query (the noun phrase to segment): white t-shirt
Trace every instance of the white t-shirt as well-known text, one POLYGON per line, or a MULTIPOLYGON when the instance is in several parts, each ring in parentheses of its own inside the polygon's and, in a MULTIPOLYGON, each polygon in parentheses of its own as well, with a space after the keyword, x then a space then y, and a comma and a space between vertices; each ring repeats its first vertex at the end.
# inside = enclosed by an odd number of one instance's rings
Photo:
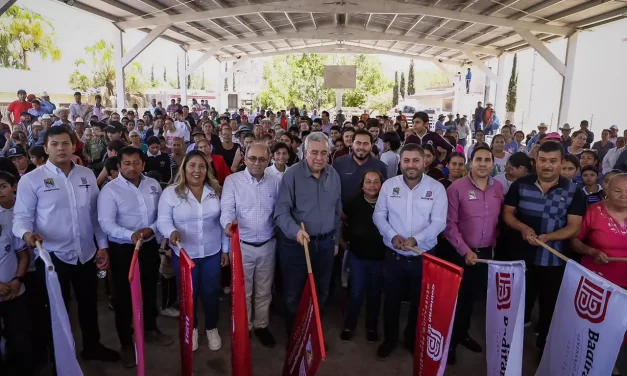
POLYGON ((398 170, 400 158, 398 154, 391 150, 389 150, 381 154, 380 159, 387 167, 387 178, 392 178, 398 174, 398 170))
POLYGON ((497 171, 497 175, 505 172, 505 166, 511 154, 505 152, 505 154, 503 158, 494 157, 496 170, 497 171))
POLYGON ((506 179, 505 173, 502 173, 498 175, 493 178, 498 181, 502 184, 503 188, 503 194, 506 195, 513 181, 510 181, 506 179))
POLYGON ((178 132, 180 132, 182 136, 183 136, 186 143, 190 142, 190 128, 191 128, 190 124, 186 121, 175 121, 174 124, 178 132))
POLYGON ((281 172, 276 168, 274 164, 265 169, 264 173, 267 174, 274 175, 280 178, 282 178, 284 174, 287 170, 289 168, 286 164, 286 169, 282 172, 281 172))

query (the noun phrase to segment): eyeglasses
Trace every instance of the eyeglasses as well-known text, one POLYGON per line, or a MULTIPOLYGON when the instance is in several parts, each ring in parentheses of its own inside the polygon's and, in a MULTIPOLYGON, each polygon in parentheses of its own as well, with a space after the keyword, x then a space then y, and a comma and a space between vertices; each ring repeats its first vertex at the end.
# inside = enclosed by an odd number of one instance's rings
POLYGON ((307 151, 307 153, 315 158, 319 157, 319 156, 324 158, 328 157, 329 153, 328 151, 317 151, 313 150, 315 151, 307 151))
POLYGON ((254 164, 258 162, 261 164, 267 164, 269 160, 268 158, 258 157, 252 156, 248 156, 250 157, 245 157, 253 164, 254 164))

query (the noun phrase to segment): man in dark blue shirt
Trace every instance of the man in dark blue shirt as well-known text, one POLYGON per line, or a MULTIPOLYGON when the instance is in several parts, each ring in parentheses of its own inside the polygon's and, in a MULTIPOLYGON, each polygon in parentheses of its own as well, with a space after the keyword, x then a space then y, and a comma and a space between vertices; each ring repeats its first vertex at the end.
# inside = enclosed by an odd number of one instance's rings
POLYGON ((466 80, 466 93, 469 94, 470 84, 472 79, 472 75, 471 68, 469 68, 467 69, 466 80))

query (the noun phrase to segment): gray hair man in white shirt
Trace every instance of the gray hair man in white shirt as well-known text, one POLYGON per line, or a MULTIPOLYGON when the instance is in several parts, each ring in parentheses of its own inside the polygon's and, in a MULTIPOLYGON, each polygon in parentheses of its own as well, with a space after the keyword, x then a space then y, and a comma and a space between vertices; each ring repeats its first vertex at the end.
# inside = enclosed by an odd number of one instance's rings
POLYGON ((143 241, 138 257, 142 290, 142 301, 144 317, 145 341, 167 346, 174 341, 158 329, 156 324, 157 312, 157 283, 159 275, 159 245, 156 239, 157 232, 157 212, 159 200, 162 191, 158 181, 142 175, 145 165, 141 149, 129 146, 121 149, 118 155, 119 161, 118 166, 119 176, 105 185, 98 198, 98 219, 103 230, 108 236, 110 252, 110 262, 113 285, 116 296, 115 317, 116 327, 122 350, 121 357, 124 366, 130 368, 136 366, 135 349, 133 340, 132 319, 133 315, 130 288, 128 277, 135 247, 139 240, 143 241))
POLYGON ((275 227, 273 219, 275 203, 277 198, 281 179, 271 174, 265 174, 264 171, 270 159, 270 151, 265 144, 253 144, 247 148, 245 157, 246 169, 227 177, 225 181, 221 201, 221 224, 225 229, 226 236, 231 236, 235 225, 239 226, 241 252, 245 283, 249 327, 265 347, 274 347, 276 343, 274 337, 268 328, 269 320, 269 310, 272 297, 272 286, 274 279, 276 248, 275 227), (254 320, 252 319, 253 303, 254 301, 254 320))
POLYGON ((416 326, 422 279, 422 259, 406 248, 411 247, 431 253, 437 244, 437 236, 446 228, 448 201, 445 189, 442 184, 425 174, 424 150, 419 144, 405 144, 400 151, 400 167, 402 174, 385 181, 380 192, 372 219, 383 237, 384 244, 388 247, 384 267, 384 341, 377 350, 377 359, 387 359, 398 343, 400 307, 404 289, 409 288, 410 298, 410 306, 407 323, 404 333, 404 344, 407 349, 414 353, 416 326))

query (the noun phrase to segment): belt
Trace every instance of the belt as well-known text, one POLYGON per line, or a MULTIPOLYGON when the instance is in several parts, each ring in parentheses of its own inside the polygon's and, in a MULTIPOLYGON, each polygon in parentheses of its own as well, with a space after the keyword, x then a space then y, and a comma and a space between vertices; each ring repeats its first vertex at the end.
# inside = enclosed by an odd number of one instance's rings
POLYGON ((488 247, 478 247, 472 248, 471 246, 470 250, 476 253, 481 252, 487 251, 491 252, 492 251, 492 247, 490 246, 488 247))
MULTIPOLYGON (((400 253, 388 247, 387 246, 387 251, 391 253, 391 255, 397 259, 398 260, 410 261, 415 260, 420 255, 416 254, 412 253, 413 254, 408 256, 406 255, 400 254, 400 253)), ((427 249, 426 253, 430 253, 432 251, 427 249)))
POLYGON ((240 239, 240 242, 247 245, 255 247, 260 247, 264 245, 270 241, 274 239, 274 236, 263 242, 258 243, 248 242, 244 241, 240 239))
POLYGON ((326 240, 334 237, 335 231, 332 231, 324 234, 314 235, 310 235, 310 239, 311 241, 316 240, 326 240))

